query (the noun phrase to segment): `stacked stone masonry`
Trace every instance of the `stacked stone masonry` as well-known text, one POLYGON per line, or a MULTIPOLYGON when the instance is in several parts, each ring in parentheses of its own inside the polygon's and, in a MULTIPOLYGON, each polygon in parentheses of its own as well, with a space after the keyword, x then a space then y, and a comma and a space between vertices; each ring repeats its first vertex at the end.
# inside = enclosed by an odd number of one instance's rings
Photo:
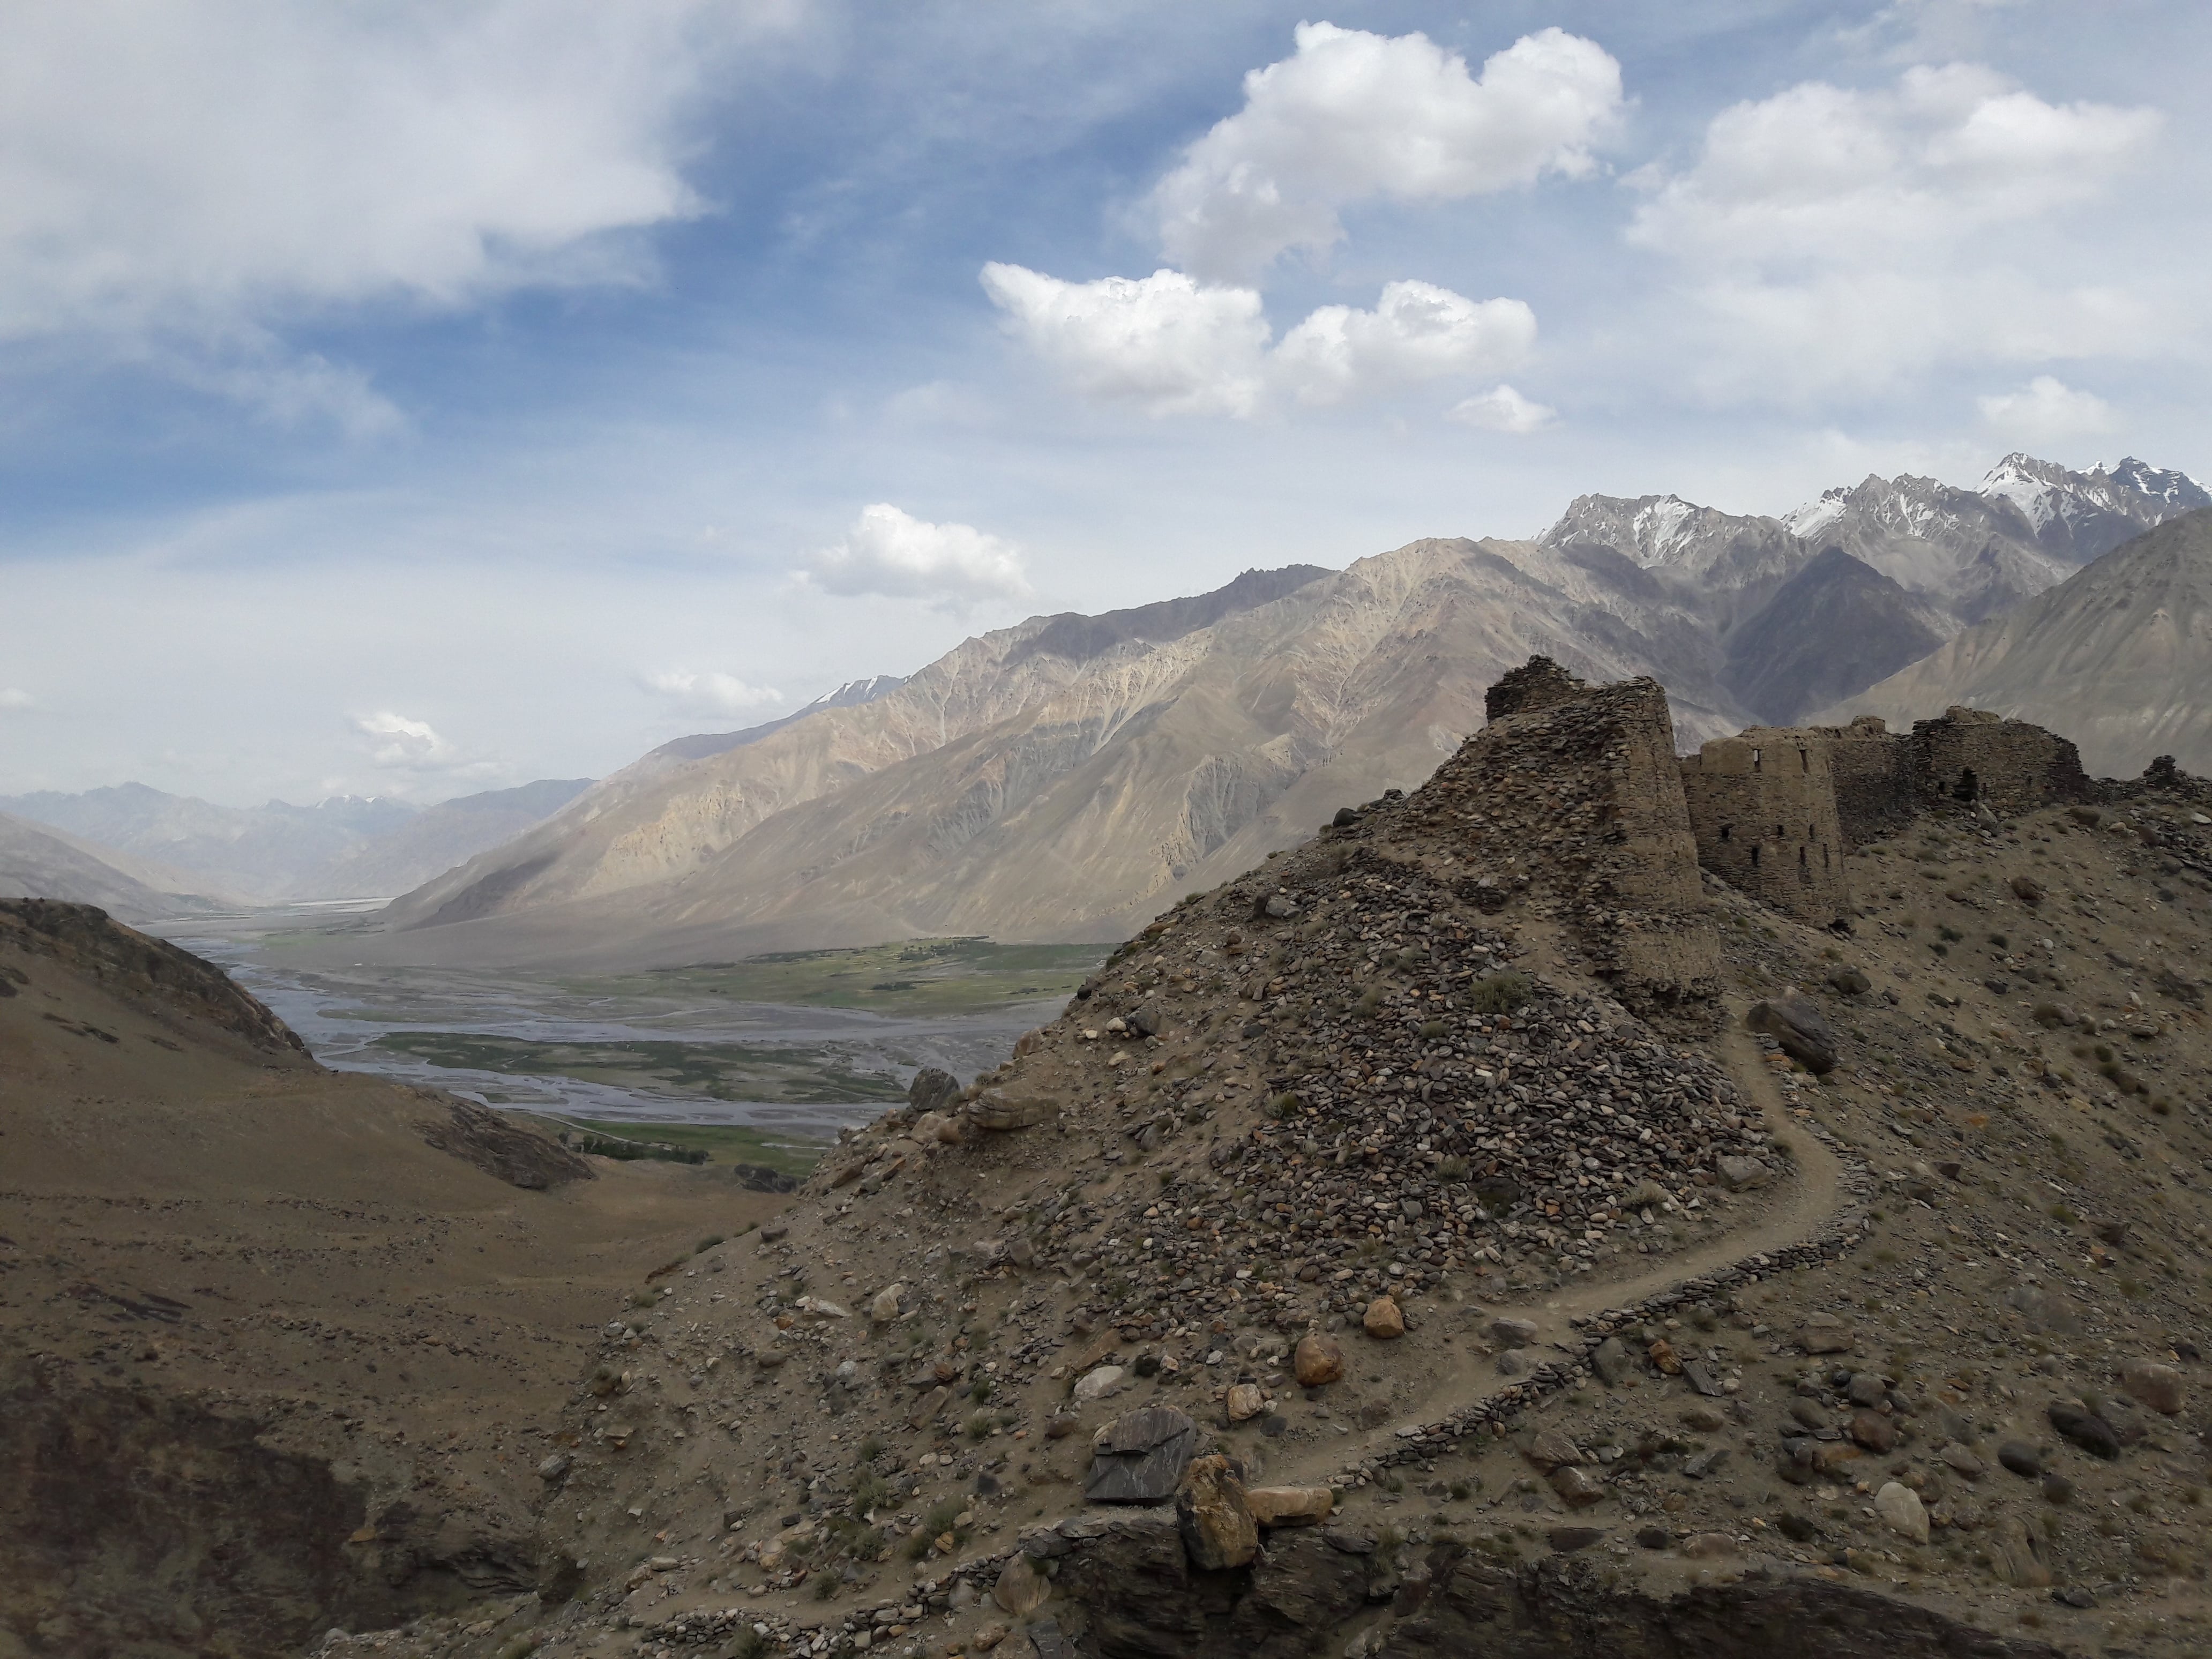
POLYGON ((1680 763, 1698 863, 1729 884, 1801 921, 1825 927, 1853 914, 1844 855, 1899 831, 1920 812, 1944 804, 1978 805, 1999 816, 2015 816, 2057 801, 2094 799, 2098 787, 2084 775, 2075 744, 2036 726, 1955 706, 1940 718, 1916 722, 1911 734, 1893 734, 1877 717, 1861 716, 1846 727, 1748 728, 1737 738, 1713 740, 1680 763))
POLYGON ((1799 920, 1824 926, 1850 917, 1852 909, 1844 872, 1844 845, 1827 744, 1812 732, 1752 727, 1735 738, 1715 739, 1682 760, 1683 784, 1700 864, 1733 886, 1799 920))
POLYGON ((1526 896, 1558 908, 1604 976, 1632 1008, 1707 1002, 1717 993, 1718 945, 1710 923, 1703 919, 1698 851, 1674 753, 1673 726, 1663 689, 1649 678, 1594 687, 1539 657, 1492 686, 1486 699, 1491 721, 1441 766, 1422 793, 1425 823, 1455 818, 1469 866, 1487 871, 1498 902, 1526 896))

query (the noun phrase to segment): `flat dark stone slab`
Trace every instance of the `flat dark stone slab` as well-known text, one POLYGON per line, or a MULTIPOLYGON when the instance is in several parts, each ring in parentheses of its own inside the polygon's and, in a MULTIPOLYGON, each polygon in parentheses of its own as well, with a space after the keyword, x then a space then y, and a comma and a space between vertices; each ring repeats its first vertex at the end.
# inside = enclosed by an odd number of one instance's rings
POLYGON ((1086 1501, 1107 1504, 1157 1504, 1173 1498, 1196 1450, 1200 1431, 1188 1414, 1170 1407, 1153 1406, 1127 1413, 1104 1426, 1093 1441, 1094 1457, 1085 1486, 1086 1501))

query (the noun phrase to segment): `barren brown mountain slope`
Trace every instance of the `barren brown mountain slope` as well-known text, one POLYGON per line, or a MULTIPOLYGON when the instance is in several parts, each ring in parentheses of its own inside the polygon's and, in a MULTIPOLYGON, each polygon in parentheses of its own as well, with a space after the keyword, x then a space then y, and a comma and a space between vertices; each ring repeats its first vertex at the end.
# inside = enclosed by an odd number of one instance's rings
POLYGON ((667 1655, 1403 1659, 1442 1653, 1725 1659, 2202 1654, 2212 1543, 2202 1346, 2212 1313, 2212 1052, 2202 965, 2212 952, 2212 786, 2172 773, 2008 817, 1938 793, 1849 856, 1850 927, 1810 927, 1704 876, 1662 698, 1650 682, 1594 690, 1532 664, 1433 780, 1159 915, 1006 1064, 968 1086, 925 1075, 911 1103, 848 1139, 775 1224, 722 1247, 617 1323, 564 1419, 579 1443, 547 1513, 590 1570, 575 1602, 521 1605, 494 1631, 435 1620, 326 1644, 325 1656, 667 1655))
POLYGON ((1116 938, 1174 895, 1210 885, 1307 836, 1339 802, 1417 783, 1479 723, 1482 686, 1534 651, 1603 678, 1656 671, 1675 684, 1686 736, 1709 737, 1742 723, 1698 662, 1703 635, 1665 595, 1627 592, 1558 550, 1534 544, 1440 540, 1412 544, 1165 640, 1091 640, 1046 618, 970 641, 880 700, 823 712, 742 748, 682 765, 657 760, 610 779, 543 827, 396 903, 385 939, 348 937, 344 949, 392 960, 682 962, 794 944, 863 943, 920 933, 988 933, 1005 940, 1116 938))
POLYGON ((1970 704, 2041 723, 2072 735, 2091 770, 2124 775, 2136 773, 2158 754, 2172 755, 2185 770, 2212 771, 2212 509, 2200 509, 2159 526, 2016 608, 1957 636, 1928 657, 1845 702, 1820 720, 1874 713, 1897 725, 1955 704, 1970 704))
POLYGON ((447 1098, 321 1070, 268 1011, 205 963, 76 905, 0 903, 0 1655, 259 1656, 297 1650, 334 1623, 377 1623, 533 1589, 547 1566, 537 1539, 538 1464, 558 1449, 553 1419, 611 1300, 713 1231, 734 1231, 772 1209, 771 1201, 672 1166, 589 1164, 447 1098))
POLYGON ((130 919, 141 921, 198 913, 240 902, 205 881, 86 842, 59 830, 0 813, 0 897, 40 896, 95 904, 130 919))

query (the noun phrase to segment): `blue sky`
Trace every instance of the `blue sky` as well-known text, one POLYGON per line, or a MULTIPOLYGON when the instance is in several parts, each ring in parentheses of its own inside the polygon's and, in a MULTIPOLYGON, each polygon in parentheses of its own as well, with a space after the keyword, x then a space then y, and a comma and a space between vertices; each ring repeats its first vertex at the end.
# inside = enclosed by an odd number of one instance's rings
POLYGON ((0 20, 0 793, 126 780, 233 802, 349 791, 433 799, 543 775, 603 775, 667 736, 769 719, 849 677, 911 671, 969 632, 1037 612, 1140 603, 1293 559, 1337 566, 1424 535, 1533 534, 1580 492, 1673 491, 1738 511, 1783 511, 1832 484, 1906 469, 1967 483, 2014 447, 2080 465, 2128 451, 2204 474, 2206 127, 2191 87, 2212 56, 2206 8, 2140 0, 1623 5, 710 4, 683 0, 380 6, 31 1, 0 20))

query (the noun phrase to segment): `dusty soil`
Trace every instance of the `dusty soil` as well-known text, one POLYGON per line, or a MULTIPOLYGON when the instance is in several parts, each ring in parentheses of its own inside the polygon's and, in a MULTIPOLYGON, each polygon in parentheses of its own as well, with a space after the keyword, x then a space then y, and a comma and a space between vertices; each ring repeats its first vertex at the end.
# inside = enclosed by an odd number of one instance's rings
POLYGON ((101 956, 158 948, 106 923, 81 922, 58 939, 0 915, 0 1654, 267 1654, 307 1644, 333 1623, 378 1623, 534 1589, 548 1569, 532 1509, 542 1492, 536 1468, 561 1437, 557 1414, 611 1307, 709 1234, 740 1232, 784 1202, 681 1166, 589 1160, 588 1177, 527 1189, 477 1166, 507 1167, 456 1131, 444 1097, 323 1070, 224 993, 221 975, 188 983, 164 957, 154 974, 101 971, 101 956))

